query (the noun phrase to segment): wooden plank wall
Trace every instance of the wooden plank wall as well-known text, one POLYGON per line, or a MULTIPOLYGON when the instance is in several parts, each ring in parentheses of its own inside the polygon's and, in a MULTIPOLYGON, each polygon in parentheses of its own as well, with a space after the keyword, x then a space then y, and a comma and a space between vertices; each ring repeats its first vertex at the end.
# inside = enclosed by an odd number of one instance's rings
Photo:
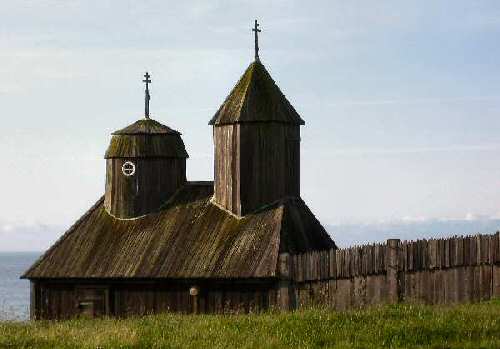
POLYGON ((215 168, 214 173, 214 196, 217 203, 226 209, 236 214, 241 214, 240 195, 239 185, 240 175, 239 158, 240 160, 240 148, 239 141, 240 129, 238 125, 226 125, 222 127, 214 127, 213 133, 214 145, 214 164, 215 168))
POLYGON ((240 134, 238 140, 240 152, 239 167, 239 181, 238 185, 240 192, 241 215, 244 215, 284 197, 300 197, 300 126, 280 123, 243 123, 238 125, 240 134))
POLYGON ((290 302, 299 307, 313 305, 326 306, 338 309, 345 309, 380 303, 409 302, 419 302, 434 304, 456 303, 485 300, 500 296, 500 234, 481 235, 411 241, 390 240, 385 244, 376 244, 319 252, 313 252, 289 256, 289 275, 292 298, 290 302), (389 243, 393 247, 392 252, 389 243))
POLYGON ((105 206, 106 210, 114 216, 121 218, 131 218, 157 211, 176 191, 186 183, 186 158, 111 158, 106 160, 105 206), (126 177, 122 172, 122 166, 127 161, 131 161, 135 164, 136 172, 133 176, 126 177))
POLYGON ((214 127, 214 142, 215 146, 214 163, 215 168, 214 175, 215 201, 224 208, 238 215, 242 216, 283 197, 300 197, 300 126, 277 123, 244 123, 223 125, 214 127))
POLYGON ((105 283, 96 284, 60 283, 55 281, 47 283, 38 283, 33 284, 35 307, 31 314, 31 319, 66 319, 80 316, 84 316, 79 306, 83 302, 92 302, 99 301, 99 304, 93 304, 93 310, 97 305, 101 305, 100 309, 95 309, 94 316, 101 316, 105 315, 123 317, 169 312, 186 313, 214 313, 225 314, 254 313, 277 307, 277 292, 271 283, 256 284, 246 283, 245 284, 227 283, 210 285, 205 283, 200 286, 201 292, 196 298, 190 294, 189 284, 171 282, 145 283, 128 283, 124 282, 119 284, 105 283), (85 294, 97 293, 94 291, 102 291, 104 297, 81 297, 85 294))
POLYGON ((142 315, 167 312, 188 313, 194 313, 194 302, 198 303, 196 308, 198 313, 220 313, 229 314, 255 312, 263 311, 272 307, 275 303, 275 292, 270 292, 269 287, 256 287, 251 285, 239 286, 219 286, 201 293, 196 299, 189 294, 189 288, 185 287, 138 286, 134 287, 127 285, 126 286, 118 287, 113 290, 114 300, 114 315, 123 316, 142 315))

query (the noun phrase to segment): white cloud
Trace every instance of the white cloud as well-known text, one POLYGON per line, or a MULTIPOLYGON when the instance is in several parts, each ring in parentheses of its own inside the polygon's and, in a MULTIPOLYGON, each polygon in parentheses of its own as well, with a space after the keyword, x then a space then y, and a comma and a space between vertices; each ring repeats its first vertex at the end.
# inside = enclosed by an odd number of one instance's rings
POLYGON ((469 212, 465 215, 465 220, 468 221, 494 220, 498 219, 494 216, 486 215, 485 214, 481 214, 469 212))

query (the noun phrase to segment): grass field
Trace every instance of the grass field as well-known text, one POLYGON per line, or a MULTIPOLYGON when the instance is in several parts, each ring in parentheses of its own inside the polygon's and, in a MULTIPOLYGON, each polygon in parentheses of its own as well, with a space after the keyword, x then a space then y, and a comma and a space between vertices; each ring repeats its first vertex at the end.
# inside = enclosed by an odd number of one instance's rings
POLYGON ((194 316, 169 314, 125 319, 78 320, 55 322, 44 321, 31 323, 0 322, 0 348, 212 348, 365 348, 500 348, 500 300, 477 304, 446 307, 436 307, 417 305, 399 305, 378 307, 365 310, 341 312, 314 309, 290 313, 268 313, 257 315, 236 315, 226 316, 210 315, 194 316))

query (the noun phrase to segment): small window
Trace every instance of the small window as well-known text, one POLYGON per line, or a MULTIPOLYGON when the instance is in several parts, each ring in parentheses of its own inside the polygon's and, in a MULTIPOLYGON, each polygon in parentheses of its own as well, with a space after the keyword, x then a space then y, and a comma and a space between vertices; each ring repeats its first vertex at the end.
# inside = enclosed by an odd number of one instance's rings
POLYGON ((87 309, 91 307, 93 307, 93 302, 80 302, 79 304, 79 308, 82 309, 87 309))
POLYGON ((86 301, 84 302, 79 302, 78 306, 79 312, 80 315, 85 316, 93 317, 94 315, 94 304, 95 303, 86 301))

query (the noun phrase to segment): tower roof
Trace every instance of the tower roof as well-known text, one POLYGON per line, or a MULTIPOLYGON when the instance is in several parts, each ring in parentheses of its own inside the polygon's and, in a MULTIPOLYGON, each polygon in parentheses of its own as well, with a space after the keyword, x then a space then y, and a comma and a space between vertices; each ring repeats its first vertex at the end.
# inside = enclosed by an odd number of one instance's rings
POLYGON ((146 118, 137 121, 130 125, 120 130, 113 132, 111 141, 104 158, 188 158, 184 143, 181 137, 181 133, 166 126, 155 120, 146 118))
POLYGON ((247 69, 217 112, 208 124, 213 125, 219 125, 250 122, 275 122, 299 125, 306 124, 276 84, 262 63, 256 59, 247 69))
POLYGON ((141 119, 126 127, 122 129, 116 131, 111 134, 114 135, 143 135, 148 134, 150 135, 155 134, 159 134, 163 135, 168 134, 180 134, 178 131, 174 130, 167 126, 162 124, 156 120, 145 118, 146 119, 141 119))

